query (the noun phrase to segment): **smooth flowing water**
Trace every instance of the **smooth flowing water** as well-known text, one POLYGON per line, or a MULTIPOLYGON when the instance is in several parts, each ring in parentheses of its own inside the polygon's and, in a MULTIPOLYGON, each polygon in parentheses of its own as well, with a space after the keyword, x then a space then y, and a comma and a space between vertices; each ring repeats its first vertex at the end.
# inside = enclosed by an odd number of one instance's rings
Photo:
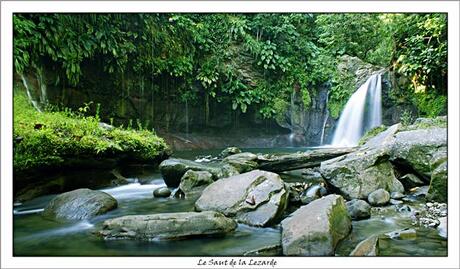
MULTIPOLYGON (((93 233, 101 228, 103 220, 126 215, 163 213, 172 212, 193 211, 197 197, 188 199, 168 198, 154 198, 152 194, 153 190, 166 185, 157 170, 135 168, 123 170, 124 176, 129 176, 132 183, 114 187, 103 187, 99 189, 112 195, 118 200, 118 208, 103 215, 87 220, 75 223, 59 223, 42 218, 41 213, 46 205, 55 195, 44 195, 15 206, 14 211, 14 255, 21 256, 240 256, 249 251, 281 243, 281 230, 279 225, 266 228, 257 228, 239 224, 236 231, 223 237, 207 237, 173 241, 155 241, 115 240, 105 241, 93 233)), ((400 215, 393 210, 388 210, 383 213, 374 215, 371 219, 353 222, 353 230, 349 237, 337 247, 337 254, 347 256, 354 246, 371 234, 391 231, 411 226, 408 216, 400 215)), ((386 247, 382 254, 390 256, 411 255, 415 256, 432 255, 446 255, 446 240, 439 236, 435 229, 420 229, 415 240, 391 240, 383 242, 386 247)), ((194 159, 198 156, 217 155, 221 150, 195 150, 175 153, 175 157, 194 159)), ((286 153, 307 150, 309 148, 274 148, 272 149, 247 149, 247 151, 263 153, 286 153)), ((284 181, 289 182, 303 181, 301 171, 280 174, 284 181)), ((75 181, 75 172, 68 178, 75 181)))
POLYGON ((374 74, 353 94, 346 104, 344 109, 341 115, 332 140, 332 146, 343 147, 356 146, 364 133, 371 128, 381 125, 381 74, 374 74))

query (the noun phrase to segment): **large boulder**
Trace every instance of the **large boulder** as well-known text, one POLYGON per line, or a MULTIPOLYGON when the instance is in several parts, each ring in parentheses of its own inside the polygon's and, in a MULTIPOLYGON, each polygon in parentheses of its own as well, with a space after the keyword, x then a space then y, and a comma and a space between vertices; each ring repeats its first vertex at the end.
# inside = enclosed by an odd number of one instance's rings
POLYGON ((309 204, 298 209, 289 217, 282 221, 282 246, 284 255, 313 256, 327 256, 334 255, 335 248, 338 242, 347 236, 351 229, 351 221, 346 208, 343 198, 338 195, 332 194, 314 201, 309 204))
POLYGON ((188 170, 181 179, 181 182, 179 186, 180 190, 187 196, 193 195, 201 192, 205 187, 214 182, 212 178, 212 174, 206 171, 198 171, 188 170))
POLYGON ((102 230, 98 233, 106 239, 122 239, 153 240, 168 240, 183 239, 189 237, 215 235, 223 235, 236 229, 237 225, 235 221, 217 212, 208 211, 199 213, 195 212, 166 213, 147 215, 132 215, 115 218, 104 221, 102 230))
POLYGON ((443 203, 447 202, 447 190, 448 178, 447 161, 446 161, 442 163, 432 172, 431 177, 431 181, 426 198, 431 201, 441 202, 443 203))
POLYGON ((437 155, 445 151, 447 144, 447 128, 431 128, 427 129, 418 129, 400 132, 395 135, 395 140, 392 146, 390 157, 391 161, 400 165, 409 167, 420 175, 426 179, 430 179, 433 170, 432 165, 432 158, 437 155))
POLYGON ((327 182, 340 192, 346 199, 366 199, 370 193, 378 189, 382 188, 390 192, 404 192, 404 187, 395 177, 393 166, 390 162, 388 152, 390 147, 386 146, 371 149, 364 147, 358 151, 339 157, 327 161, 321 162, 320 172, 327 182))
POLYGON ((178 187, 180 183, 182 177, 188 170, 199 171, 206 171, 212 174, 214 180, 219 178, 233 175, 238 173, 233 167, 225 166, 221 164, 205 164, 183 159, 170 158, 160 163, 159 168, 163 178, 165 182, 168 187, 178 187))
POLYGON ((211 210, 220 212, 229 217, 233 217, 240 222, 255 226, 266 226, 271 224, 279 218, 287 206, 288 193, 284 184, 278 174, 259 170, 255 170, 243 174, 221 179, 213 183, 204 189, 202 194, 195 204, 196 211, 204 211, 211 210))
POLYGON ((43 215, 46 218, 61 221, 74 221, 86 219, 99 215, 100 215, 117 207, 117 200, 105 192, 87 189, 79 189, 60 194, 51 200, 44 210, 43 215))

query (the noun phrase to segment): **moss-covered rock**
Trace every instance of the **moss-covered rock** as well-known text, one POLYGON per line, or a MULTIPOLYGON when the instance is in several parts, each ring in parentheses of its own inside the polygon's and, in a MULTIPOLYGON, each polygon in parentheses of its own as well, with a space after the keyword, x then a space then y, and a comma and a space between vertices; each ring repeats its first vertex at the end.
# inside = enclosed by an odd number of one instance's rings
POLYGON ((439 202, 443 202, 443 203, 447 202, 448 184, 448 178, 447 161, 442 163, 432 172, 430 186, 426 198, 429 200, 439 202))
POLYGON ((188 170, 181 179, 181 182, 179 186, 180 190, 184 193, 186 197, 192 195, 196 194, 201 192, 205 187, 214 182, 212 178, 212 174, 206 171, 198 171, 188 170))
POLYGON ((14 154, 13 163, 15 172, 23 173, 37 169, 64 167, 94 166, 99 167, 112 166, 121 161, 132 161, 150 163, 157 163, 166 158, 171 152, 164 140, 157 136, 153 132, 145 130, 128 130, 120 128, 108 128, 100 124, 99 117, 87 116, 69 111, 52 111, 38 112, 29 104, 25 96, 15 93, 14 102, 14 116, 13 139, 14 154))
POLYGON ((293 213, 292 216, 282 221, 282 246, 284 255, 295 256, 329 256, 334 255, 335 248, 338 242, 347 236, 351 230, 351 220, 346 208, 343 197, 338 195, 332 194, 314 201, 307 205, 300 208, 293 213))

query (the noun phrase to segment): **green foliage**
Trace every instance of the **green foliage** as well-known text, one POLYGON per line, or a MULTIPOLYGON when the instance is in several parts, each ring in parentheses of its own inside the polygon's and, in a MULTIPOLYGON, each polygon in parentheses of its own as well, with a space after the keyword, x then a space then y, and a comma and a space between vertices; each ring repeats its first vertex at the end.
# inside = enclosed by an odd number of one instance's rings
MULTIPOLYGON (((14 125, 13 129, 14 145, 14 155, 13 162, 15 171, 19 171, 48 166, 56 166, 71 158, 85 158, 90 157, 99 158, 112 157, 122 155, 129 156, 144 161, 151 161, 163 154, 169 152, 168 147, 163 140, 151 132, 144 130, 135 131, 116 128, 109 130, 104 129, 99 126, 99 120, 95 117, 82 116, 81 112, 75 113, 69 110, 58 112, 37 112, 30 106, 24 94, 17 93, 14 97, 14 125)), ((90 105, 86 104, 82 110, 90 105)))
POLYGON ((389 127, 382 125, 373 128, 367 131, 359 141, 358 145, 362 145, 364 144, 372 138, 376 136, 387 129, 389 127))
POLYGON ((102 66, 104 72, 114 80, 121 89, 125 88, 125 76, 139 78, 132 87, 141 87, 149 81, 152 90, 166 101, 197 103, 201 99, 225 102, 244 113, 252 106, 266 118, 277 117, 277 113, 282 113, 279 100, 289 101, 294 85, 300 85, 306 108, 310 107, 310 100, 318 86, 328 82, 332 83, 329 101, 331 116, 337 118, 354 89, 351 78, 337 73, 336 57, 345 54, 356 56, 367 62, 382 66, 390 66, 399 74, 409 77, 410 87, 401 91, 400 97, 414 101, 423 114, 432 116, 444 112, 442 106, 447 87, 447 22, 445 14, 267 14, 161 14, 15 14, 13 18, 14 32, 13 52, 15 71, 22 74, 29 68, 42 63, 50 65, 59 75, 62 84, 83 87, 80 83, 81 76, 90 70, 88 66, 102 66), (414 96, 413 92, 422 93, 427 96, 414 96))
POLYGON ((403 126, 407 126, 411 124, 413 120, 413 118, 412 113, 408 110, 406 110, 402 112, 400 119, 400 121, 403 126))

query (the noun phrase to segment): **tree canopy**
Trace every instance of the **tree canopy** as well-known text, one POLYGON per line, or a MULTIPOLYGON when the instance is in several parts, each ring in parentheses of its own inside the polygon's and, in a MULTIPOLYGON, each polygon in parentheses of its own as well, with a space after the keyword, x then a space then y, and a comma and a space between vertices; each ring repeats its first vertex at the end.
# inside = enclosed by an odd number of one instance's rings
MULTIPOLYGON (((397 74, 407 77, 411 82, 398 96, 410 96, 423 113, 434 116, 441 113, 446 101, 447 87, 447 21, 446 14, 262 14, 15 14, 13 18, 14 26, 14 64, 16 72, 21 73, 28 68, 45 60, 52 63, 66 74, 62 79, 71 85, 78 86, 81 80, 82 67, 85 62, 102 62, 106 73, 116 79, 127 75, 139 77, 157 84, 160 78, 174 81, 174 95, 178 100, 193 102, 200 96, 231 102, 233 108, 244 112, 252 105, 256 105, 262 115, 267 118, 274 117, 286 109, 294 84, 299 85, 304 97, 304 102, 307 107, 316 86, 332 81, 335 85, 343 82, 332 79, 337 76, 336 63, 337 56, 346 54, 358 57, 367 62, 394 70, 397 74)), ((332 87, 330 95, 344 98, 343 87, 332 87)), ((331 102, 340 102, 332 97, 331 102)))

